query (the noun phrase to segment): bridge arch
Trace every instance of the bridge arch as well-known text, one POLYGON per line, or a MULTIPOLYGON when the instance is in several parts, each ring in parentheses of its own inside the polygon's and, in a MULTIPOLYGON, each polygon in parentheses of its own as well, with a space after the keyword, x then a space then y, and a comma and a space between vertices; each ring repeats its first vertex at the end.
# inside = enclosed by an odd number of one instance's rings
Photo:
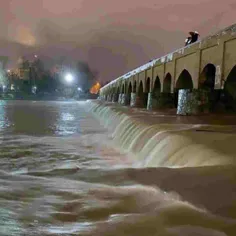
POLYGON ((151 81, 149 77, 148 77, 146 81, 146 84, 145 89, 146 87, 146 92, 149 93, 150 91, 151 85, 151 81))
POLYGON ((208 63, 203 69, 199 77, 198 86, 198 88, 200 92, 201 97, 207 95, 202 94, 203 90, 206 92, 207 92, 208 102, 209 109, 211 112, 217 109, 217 106, 216 106, 220 99, 220 90, 215 90, 215 84, 216 68, 214 64, 208 63))
POLYGON ((172 77, 170 73, 167 73, 164 79, 163 84, 163 92, 166 93, 171 93, 171 85, 172 77))
POLYGON ((124 94, 125 92, 125 83, 122 84, 122 89, 121 93, 124 94))
POLYGON ((153 109, 157 108, 158 106, 158 102, 160 98, 161 90, 161 84, 160 79, 157 75, 156 77, 153 85, 152 94, 152 105, 153 109))
POLYGON ((138 94, 139 96, 143 94, 144 92, 143 83, 141 80, 139 83, 138 90, 138 94))
POLYGON ((199 80, 198 88, 201 89, 205 89, 214 90, 215 82, 215 80, 216 68, 214 64, 208 63, 203 69, 200 75, 199 80))
POLYGON ((120 86, 117 86, 117 88, 114 87, 114 102, 118 102, 119 98, 120 90, 120 86))
POLYGON ((138 106, 144 107, 145 105, 145 99, 144 88, 142 80, 139 82, 138 93, 138 98, 135 99, 140 100, 136 102, 140 105, 138 106))
POLYGON ((223 101, 227 110, 234 111, 235 113, 236 109, 236 64, 231 70, 224 84, 223 93, 223 101))
POLYGON ((184 69, 179 76, 177 80, 175 85, 174 100, 174 104, 177 109, 178 103, 178 99, 179 89, 193 89, 193 84, 192 77, 189 72, 185 69, 184 69))
POLYGON ((158 95, 158 97, 161 91, 161 84, 160 80, 158 76, 156 76, 153 86, 153 91, 152 89, 153 95, 158 95))
POLYGON ((175 87, 177 90, 182 89, 193 89, 193 84, 192 77, 189 72, 185 69, 184 69, 179 76, 176 82, 176 86, 175 87))

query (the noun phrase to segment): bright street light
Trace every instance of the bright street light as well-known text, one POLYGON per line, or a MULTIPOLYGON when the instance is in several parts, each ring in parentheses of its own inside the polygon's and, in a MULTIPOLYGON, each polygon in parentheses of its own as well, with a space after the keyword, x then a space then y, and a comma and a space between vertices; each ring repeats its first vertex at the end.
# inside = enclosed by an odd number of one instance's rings
POLYGON ((67 74, 65 77, 65 80, 69 83, 71 83, 73 80, 73 76, 71 74, 67 74))
POLYGON ((83 90, 79 87, 78 86, 78 91, 82 91, 83 90))

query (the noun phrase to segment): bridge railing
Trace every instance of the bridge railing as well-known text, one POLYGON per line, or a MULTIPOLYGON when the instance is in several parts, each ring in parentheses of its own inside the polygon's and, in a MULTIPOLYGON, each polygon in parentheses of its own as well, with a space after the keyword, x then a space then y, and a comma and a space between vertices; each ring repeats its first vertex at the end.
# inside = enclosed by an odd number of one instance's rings
POLYGON ((185 49, 197 44, 203 41, 205 41, 215 36, 218 36, 224 34, 229 31, 233 31, 236 32, 236 24, 234 24, 230 26, 221 30, 216 33, 209 35, 189 45, 176 49, 176 50, 161 57, 154 59, 151 61, 141 66, 140 66, 133 70, 121 76, 114 80, 113 80, 106 85, 101 88, 101 91, 107 87, 115 83, 121 79, 123 80, 127 79, 132 76, 146 70, 147 69, 153 67, 158 61, 162 61, 160 62, 164 63, 172 60, 175 53, 179 53, 183 54, 185 49))

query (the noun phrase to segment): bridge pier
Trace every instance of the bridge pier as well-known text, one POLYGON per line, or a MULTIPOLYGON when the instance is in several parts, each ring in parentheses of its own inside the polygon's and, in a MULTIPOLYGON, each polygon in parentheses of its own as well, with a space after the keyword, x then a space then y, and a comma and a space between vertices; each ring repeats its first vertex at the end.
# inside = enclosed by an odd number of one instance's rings
POLYGON ((196 115, 202 113, 209 113, 210 111, 209 94, 210 93, 204 90, 196 90, 184 89, 180 89, 178 95, 178 99, 177 114, 180 115, 196 115))
POLYGON ((136 105, 136 93, 131 93, 130 105, 131 107, 135 107, 136 105))
POLYGON ((127 101, 128 97, 127 94, 122 94, 121 97, 121 105, 127 105, 127 101))
POLYGON ((148 95, 147 106, 147 110, 152 110, 152 107, 153 103, 152 105, 153 101, 153 97, 152 92, 149 92, 148 95))
POLYGON ((177 111, 177 115, 188 115, 197 114, 198 112, 198 93, 196 93, 190 89, 179 89, 178 94, 178 100, 177 111))
POLYGON ((122 93, 120 94, 119 95, 118 103, 122 105, 127 105, 128 98, 127 94, 122 93))
POLYGON ((138 97, 136 93, 131 93, 130 105, 131 107, 135 107, 139 108, 143 107, 143 102, 144 104, 143 99, 143 98, 139 96, 138 97))
POLYGON ((118 97, 118 103, 121 104, 122 98, 122 94, 119 94, 118 97))

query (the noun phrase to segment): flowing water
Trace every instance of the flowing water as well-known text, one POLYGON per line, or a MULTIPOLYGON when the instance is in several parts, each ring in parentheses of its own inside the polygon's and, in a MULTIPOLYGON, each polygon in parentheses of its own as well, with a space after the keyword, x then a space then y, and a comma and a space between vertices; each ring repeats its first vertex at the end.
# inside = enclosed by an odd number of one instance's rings
POLYGON ((219 125, 211 119, 215 126, 204 125, 194 120, 187 120, 168 114, 148 113, 142 110, 128 109, 87 101, 81 102, 44 102, 10 101, 0 103, 0 205, 0 235, 8 236, 19 235, 69 235, 160 236, 215 236, 236 235, 236 137, 235 126, 228 123, 235 118, 227 118, 219 125))

